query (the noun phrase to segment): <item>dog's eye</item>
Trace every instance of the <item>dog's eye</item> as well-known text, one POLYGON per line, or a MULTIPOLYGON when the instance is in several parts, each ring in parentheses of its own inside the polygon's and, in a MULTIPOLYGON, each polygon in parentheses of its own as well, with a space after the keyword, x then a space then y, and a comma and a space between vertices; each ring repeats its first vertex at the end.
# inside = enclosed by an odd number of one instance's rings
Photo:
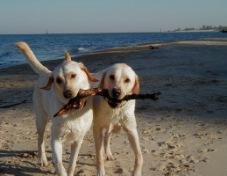
POLYGON ((110 75, 109 77, 113 82, 115 80, 115 76, 114 75, 110 75))
POLYGON ((71 79, 74 79, 76 76, 76 74, 71 74, 71 79))
POLYGON ((129 77, 128 79, 127 77, 124 82, 127 83, 131 82, 130 81, 129 77))
POLYGON ((59 77, 57 77, 56 81, 59 85, 60 84, 64 81, 59 77))

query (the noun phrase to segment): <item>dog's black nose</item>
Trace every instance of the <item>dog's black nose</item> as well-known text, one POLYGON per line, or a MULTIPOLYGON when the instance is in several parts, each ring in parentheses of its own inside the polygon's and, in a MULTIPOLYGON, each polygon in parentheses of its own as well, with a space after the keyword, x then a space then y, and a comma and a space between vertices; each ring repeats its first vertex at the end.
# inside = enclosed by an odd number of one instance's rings
POLYGON ((114 98, 119 98, 119 97, 121 94, 121 89, 117 88, 113 88, 112 90, 112 94, 114 98))
POLYGON ((72 98, 72 94, 71 90, 67 90, 63 92, 63 96, 68 99, 68 98, 72 98))

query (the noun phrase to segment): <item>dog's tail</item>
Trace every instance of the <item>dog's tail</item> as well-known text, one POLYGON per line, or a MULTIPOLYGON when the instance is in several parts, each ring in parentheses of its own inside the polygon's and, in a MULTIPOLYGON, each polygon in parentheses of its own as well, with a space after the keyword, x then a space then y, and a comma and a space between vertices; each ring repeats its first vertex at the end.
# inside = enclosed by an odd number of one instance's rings
POLYGON ((16 45, 19 50, 25 55, 29 64, 36 73, 43 76, 50 76, 52 72, 46 67, 43 65, 41 63, 36 57, 35 55, 29 46, 26 42, 17 42, 16 45))

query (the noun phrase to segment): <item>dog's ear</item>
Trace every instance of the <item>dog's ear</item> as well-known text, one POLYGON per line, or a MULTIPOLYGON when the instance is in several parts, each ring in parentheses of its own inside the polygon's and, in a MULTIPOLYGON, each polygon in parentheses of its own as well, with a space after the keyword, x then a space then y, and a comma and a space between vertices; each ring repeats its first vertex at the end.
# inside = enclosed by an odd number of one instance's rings
POLYGON ((70 53, 69 52, 65 52, 65 56, 64 60, 68 62, 72 60, 71 57, 70 53))
POLYGON ((84 64, 80 62, 79 64, 81 69, 85 72, 89 80, 89 81, 93 82, 97 82, 98 80, 88 69, 84 64))
POLYGON ((54 82, 54 80, 53 76, 50 76, 48 82, 46 86, 39 88, 45 90, 50 90, 53 82, 54 82))
POLYGON ((134 94, 139 94, 140 90, 140 85, 139 78, 136 76, 135 82, 133 87, 132 92, 134 94))
POLYGON ((102 78, 99 86, 100 88, 104 88, 104 83, 106 75, 106 72, 104 72, 102 76, 102 78))

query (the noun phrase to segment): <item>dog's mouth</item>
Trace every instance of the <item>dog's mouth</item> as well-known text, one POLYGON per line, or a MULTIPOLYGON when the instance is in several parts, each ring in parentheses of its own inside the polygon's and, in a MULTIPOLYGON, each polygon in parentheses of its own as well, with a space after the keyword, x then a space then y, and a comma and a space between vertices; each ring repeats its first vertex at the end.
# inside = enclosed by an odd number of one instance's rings
POLYGON ((119 103, 113 100, 108 100, 108 103, 111 108, 115 108, 119 107, 121 103, 119 103))
POLYGON ((108 95, 109 97, 110 98, 106 99, 108 103, 111 108, 118 108, 122 103, 121 99, 120 98, 119 96, 118 98, 111 96, 109 93, 108 95))

